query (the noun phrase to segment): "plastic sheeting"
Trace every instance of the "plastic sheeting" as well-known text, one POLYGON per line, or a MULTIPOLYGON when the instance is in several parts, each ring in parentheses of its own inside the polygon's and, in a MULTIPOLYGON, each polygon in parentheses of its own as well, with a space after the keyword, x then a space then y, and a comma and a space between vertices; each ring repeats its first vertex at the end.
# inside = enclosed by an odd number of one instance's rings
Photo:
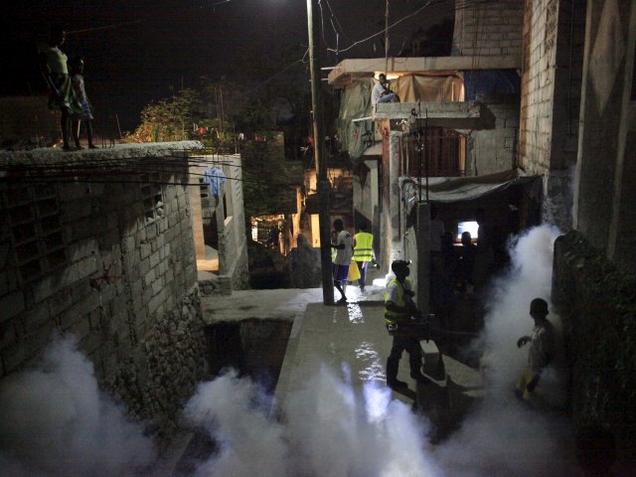
POLYGON ((371 93, 374 83, 372 77, 367 79, 357 80, 343 90, 341 98, 339 115, 338 120, 338 133, 344 149, 349 155, 353 159, 360 157, 368 146, 373 143, 375 132, 374 123, 371 121, 363 121, 352 123, 353 119, 370 116, 372 110, 371 99, 371 93))
MULTIPOLYGON (((477 199, 488 194, 496 192, 517 184, 528 183, 537 180, 537 176, 521 176, 517 170, 512 170, 499 173, 481 176, 456 178, 438 177, 429 178, 429 198, 430 202, 451 203, 477 199)), ((402 196, 408 210, 417 202, 420 184, 421 184, 423 197, 426 193, 425 178, 400 177, 402 196)))
POLYGON ((454 75, 404 75, 391 82, 391 89, 397 93, 400 98, 401 102, 435 102, 460 101, 462 93, 462 80, 458 77, 454 75))
MULTIPOLYGON (((374 78, 362 78, 354 81, 342 91, 338 124, 338 133, 344 148, 352 159, 358 159, 375 141, 375 125, 371 120, 352 122, 352 120, 371 116, 373 108, 371 101, 371 92, 375 83, 374 78)), ((445 73, 434 75, 423 75, 413 74, 405 75, 391 81, 391 89, 398 94, 402 102, 433 102, 456 101, 462 100, 462 79, 453 74, 445 73)))

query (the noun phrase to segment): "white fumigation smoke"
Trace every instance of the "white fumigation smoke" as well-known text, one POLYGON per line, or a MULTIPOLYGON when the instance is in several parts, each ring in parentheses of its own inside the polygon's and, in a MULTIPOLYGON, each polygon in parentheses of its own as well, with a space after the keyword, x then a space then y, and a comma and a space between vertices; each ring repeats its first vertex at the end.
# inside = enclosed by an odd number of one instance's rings
POLYGON ((99 390, 92 363, 76 349, 75 340, 70 337, 55 339, 45 352, 41 364, 36 368, 4 380, 0 389, 0 474, 13 476, 54 475, 87 475, 96 476, 133 475, 156 460, 152 441, 144 435, 141 427, 128 421, 123 412, 111 399, 99 390))
MULTIPOLYGON (((530 230, 516 239, 510 249, 511 269, 493 282, 485 318, 485 326, 479 342, 484 349, 484 363, 487 382, 486 394, 479 408, 463 422, 462 428, 443 445, 436 449, 436 455, 447 474, 460 477, 497 475, 534 476, 550 476, 571 475, 562 457, 566 450, 562 446, 570 437, 568 423, 555 412, 539 411, 516 399, 513 391, 515 383, 527 362, 527 347, 519 349, 516 344, 518 338, 531 333, 533 321, 529 314, 529 306, 532 299, 539 297, 547 301, 551 310, 550 297, 553 249, 554 241, 560 232, 551 226, 541 226, 530 230)), ((559 359, 542 374, 538 392, 549 406, 556 407, 562 404, 562 381, 559 377, 559 359)), ((558 317, 553 312, 547 317, 559 330, 561 325, 558 317)))
MULTIPOLYGON (((247 379, 240 379, 231 373, 201 384, 185 408, 184 415, 193 425, 204 428, 218 445, 218 452, 197 466, 197 476, 272 477, 290 476, 369 477, 470 476, 513 475, 517 476, 552 475, 571 475, 559 458, 563 451, 560 442, 568 435, 567 424, 554 414, 541 413, 515 401, 513 385, 526 360, 527 350, 515 347, 517 338, 530 332, 533 323, 528 314, 529 302, 537 296, 549 300, 552 266, 552 247, 558 231, 543 225, 519 237, 512 249, 512 269, 495 281, 481 342, 487 350, 489 389, 482 403, 464 422, 461 429, 434 449, 427 441, 428 423, 399 401, 392 401, 390 390, 371 382, 359 390, 326 366, 308 379, 303 389, 290 394, 284 404, 282 423, 271 419, 261 389, 247 379)), ((91 363, 76 350, 73 341, 60 339, 49 348, 41 366, 2 383, 0 391, 0 471, 4 475, 124 475, 137 473, 154 461, 152 443, 143 436, 141 428, 126 421, 121 410, 99 391, 91 363)), ((558 373, 552 369, 539 386, 558 389, 558 373)))

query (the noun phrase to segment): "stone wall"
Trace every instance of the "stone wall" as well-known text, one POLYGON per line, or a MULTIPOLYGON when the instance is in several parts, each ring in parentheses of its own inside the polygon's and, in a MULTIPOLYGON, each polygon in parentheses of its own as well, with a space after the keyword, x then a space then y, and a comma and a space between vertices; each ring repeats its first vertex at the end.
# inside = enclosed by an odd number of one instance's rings
POLYGON ((504 55, 519 56, 521 52, 521 32, 523 16, 523 0, 483 0, 479 2, 460 0, 456 0, 456 5, 453 44, 453 55, 471 56, 495 56, 504 55))
MULTIPOLYGON (((104 150, 68 154, 48 151, 42 153, 49 169, 55 158, 67 167, 75 163, 74 178, 52 177, 53 171, 37 172, 34 163, 39 157, 37 151, 32 152, 26 174, 38 173, 38 182, 16 178, 0 182, 0 244, 0 378, 18 371, 34 361, 55 332, 72 333, 78 338, 79 348, 94 362, 101 383, 111 382, 137 416, 156 419, 161 423, 174 417, 175 403, 188 392, 201 374, 203 349, 196 284, 196 274, 187 182, 187 160, 183 154, 150 147, 144 150, 122 146, 111 152, 104 150), (170 166, 158 166, 171 153, 170 166), (125 159, 127 149, 129 155, 142 157, 125 159)), ((17 153, 0 157, 8 162, 21 159, 17 153)))
POLYGON ((558 238, 555 244, 552 298, 563 321, 567 357, 571 373, 569 396, 574 421, 577 427, 592 423, 600 423, 609 427, 617 438, 622 455, 632 458, 636 449, 636 409, 634 405, 636 382, 636 276, 622 273, 606 259, 603 253, 591 247, 579 232, 571 232, 558 238))

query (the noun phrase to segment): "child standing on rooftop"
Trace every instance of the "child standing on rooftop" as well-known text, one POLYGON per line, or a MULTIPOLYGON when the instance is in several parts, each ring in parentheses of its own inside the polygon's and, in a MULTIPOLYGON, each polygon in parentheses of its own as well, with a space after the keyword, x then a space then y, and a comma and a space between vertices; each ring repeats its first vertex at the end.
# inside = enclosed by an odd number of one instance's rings
POLYGON ((88 141, 88 147, 92 149, 96 148, 93 142, 93 132, 92 123, 93 117, 90 104, 86 94, 83 74, 84 66, 84 62, 82 58, 74 58, 69 62, 72 86, 75 95, 81 106, 81 111, 73 115, 73 138, 77 148, 81 149, 79 136, 80 134, 81 121, 85 122, 88 141))

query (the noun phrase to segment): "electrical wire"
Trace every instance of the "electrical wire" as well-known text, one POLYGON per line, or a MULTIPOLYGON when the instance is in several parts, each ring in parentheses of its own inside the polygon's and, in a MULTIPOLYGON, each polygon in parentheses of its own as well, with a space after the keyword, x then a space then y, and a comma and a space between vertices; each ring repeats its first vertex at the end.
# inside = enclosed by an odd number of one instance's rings
MULTIPOLYGON (((110 159, 90 161, 64 161, 46 164, 12 164, 0 165, 0 171, 2 175, 0 182, 61 182, 65 183, 82 182, 100 182, 102 179, 92 179, 84 177, 97 174, 101 176, 142 175, 173 175, 177 173, 187 174, 193 177, 206 177, 205 173, 190 172, 189 167, 193 165, 216 166, 224 165, 239 168, 244 166, 223 162, 217 158, 210 159, 196 158, 188 158, 188 162, 184 163, 185 157, 169 156, 161 159, 153 158, 132 158, 132 160, 142 160, 144 164, 136 164, 131 166, 131 158, 125 159, 110 159), (118 169, 106 172, 105 168, 118 169)), ((260 179, 237 178, 225 176, 218 176, 207 174, 207 177, 215 177, 247 183, 264 184, 286 187, 299 185, 297 181, 275 181, 260 179)), ((140 181, 119 179, 105 182, 120 183, 163 183, 170 185, 175 183, 164 181, 138 180, 140 181)), ((199 181, 196 185, 202 185, 199 181)))
POLYGON ((413 17, 417 15, 423 11, 427 8, 435 3, 441 3, 432 1, 434 0, 430 0, 426 2, 427 3, 410 14, 407 15, 394 22, 387 27, 367 37, 360 40, 356 41, 347 47, 336 51, 333 49, 328 48, 328 51, 339 53, 343 53, 348 51, 355 47, 372 39, 392 29, 396 26, 413 17))

